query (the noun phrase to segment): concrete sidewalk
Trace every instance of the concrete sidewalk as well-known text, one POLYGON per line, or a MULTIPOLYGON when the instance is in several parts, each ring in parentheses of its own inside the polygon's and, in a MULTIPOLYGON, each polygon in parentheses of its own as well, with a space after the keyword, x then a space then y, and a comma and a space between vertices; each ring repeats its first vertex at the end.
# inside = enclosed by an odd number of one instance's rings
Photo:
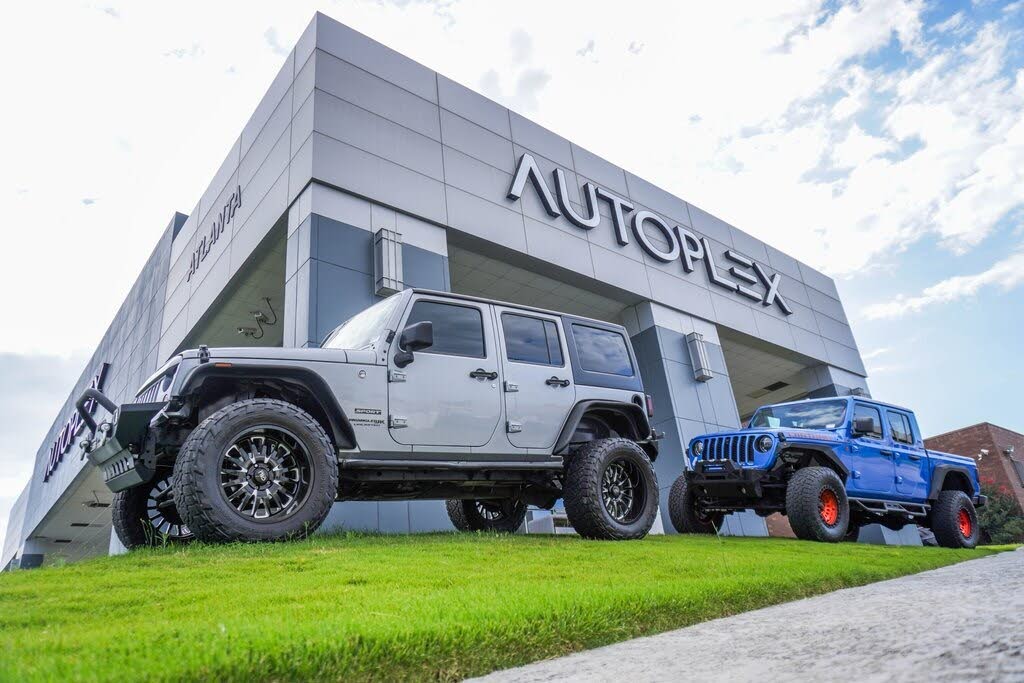
POLYGON ((901 681, 1024 681, 1024 549, 909 576, 788 603, 515 669, 497 672, 479 680, 491 683, 514 681, 714 681, 836 680, 901 681))

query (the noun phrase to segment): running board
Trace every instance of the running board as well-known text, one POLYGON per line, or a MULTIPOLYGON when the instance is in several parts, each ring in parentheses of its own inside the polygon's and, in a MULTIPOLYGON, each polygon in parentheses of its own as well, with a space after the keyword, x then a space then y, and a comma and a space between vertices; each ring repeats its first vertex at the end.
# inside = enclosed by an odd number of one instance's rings
POLYGON ((871 514, 882 516, 895 514, 904 515, 913 518, 927 516, 929 509, 928 505, 901 502, 856 498, 849 498, 851 505, 856 505, 862 510, 871 514))
POLYGON ((561 459, 544 461, 510 461, 506 462, 490 461, 415 460, 367 459, 350 458, 339 461, 339 467, 343 469, 369 469, 373 470, 396 469, 435 470, 472 470, 481 471, 504 470, 560 470, 564 468, 564 463, 561 459))

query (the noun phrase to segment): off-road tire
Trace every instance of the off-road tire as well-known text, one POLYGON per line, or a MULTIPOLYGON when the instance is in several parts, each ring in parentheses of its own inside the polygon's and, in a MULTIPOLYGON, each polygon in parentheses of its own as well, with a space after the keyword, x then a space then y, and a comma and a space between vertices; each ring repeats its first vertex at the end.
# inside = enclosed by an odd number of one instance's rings
POLYGON ((962 491, 954 490, 940 491, 937 499, 930 512, 931 529, 939 546, 950 548, 972 549, 977 546, 980 536, 980 529, 977 513, 970 497, 962 491), (967 522, 968 534, 961 527, 961 521, 967 522), (966 516, 962 521, 961 513, 966 516))
POLYGON ((668 505, 669 517, 673 526, 678 533, 693 534, 717 534, 717 530, 721 527, 724 517, 724 513, 704 513, 696 509, 695 498, 686 473, 677 478, 670 489, 668 505))
POLYGON ((162 533, 154 524, 150 517, 148 506, 151 492, 158 482, 168 477, 166 471, 160 471, 153 481, 116 493, 111 507, 113 526, 119 541, 129 550, 144 547, 185 544, 194 540, 194 535, 185 530, 175 534, 162 533))
POLYGON ((451 499, 446 501, 446 507, 449 518, 457 530, 465 532, 479 531, 501 533, 515 533, 522 525, 526 516, 527 506, 520 501, 484 501, 451 499), (501 507, 502 516, 495 519, 488 519, 479 508, 478 504, 489 506, 497 505, 501 507))
POLYGON ((786 493, 786 512, 793 531, 799 539, 833 543, 842 541, 846 535, 850 521, 849 503, 843 483, 835 472, 825 467, 807 467, 796 472, 789 481, 786 493))
POLYGON ((581 537, 600 540, 631 540, 643 538, 650 530, 655 520, 658 509, 658 485, 653 466, 644 451, 634 442, 627 439, 612 438, 592 441, 580 447, 569 459, 563 489, 563 498, 568 520, 581 537), (610 466, 620 461, 635 470, 642 498, 638 498, 634 514, 621 521, 615 518, 607 509, 602 491, 603 478, 610 466))
POLYGON ((279 400, 260 398, 240 401, 227 406, 212 414, 196 427, 183 444, 174 468, 174 494, 181 515, 198 539, 209 542, 276 541, 304 538, 315 531, 324 521, 337 495, 338 469, 334 448, 323 428, 312 416, 292 404, 279 400), (258 522, 245 518, 230 505, 220 487, 221 459, 237 435, 262 424, 286 430, 300 443, 308 457, 311 481, 304 499, 296 510, 277 521, 258 522))

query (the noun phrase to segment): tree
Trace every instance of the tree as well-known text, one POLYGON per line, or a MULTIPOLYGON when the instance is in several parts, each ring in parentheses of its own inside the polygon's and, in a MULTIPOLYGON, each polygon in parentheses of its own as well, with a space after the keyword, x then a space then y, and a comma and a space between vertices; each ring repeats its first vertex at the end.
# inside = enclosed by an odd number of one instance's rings
POLYGON ((1006 490, 990 484, 982 484, 982 493, 988 497, 987 505, 979 509, 979 520, 983 534, 983 542, 987 544, 1003 544, 1024 542, 1024 516, 1015 498, 1006 490))

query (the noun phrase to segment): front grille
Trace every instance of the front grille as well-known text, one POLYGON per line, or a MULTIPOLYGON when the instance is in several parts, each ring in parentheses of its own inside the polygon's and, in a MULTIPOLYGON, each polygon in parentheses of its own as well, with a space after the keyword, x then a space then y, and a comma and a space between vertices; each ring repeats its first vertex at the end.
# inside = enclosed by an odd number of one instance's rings
POLYGON ((703 459, 710 461, 728 460, 739 465, 754 464, 754 445, 758 435, 750 435, 736 435, 709 437, 704 440, 704 446, 703 459))
POLYGON ((157 381, 135 397, 135 403, 146 403, 155 402, 161 390, 162 385, 162 381, 157 381))

